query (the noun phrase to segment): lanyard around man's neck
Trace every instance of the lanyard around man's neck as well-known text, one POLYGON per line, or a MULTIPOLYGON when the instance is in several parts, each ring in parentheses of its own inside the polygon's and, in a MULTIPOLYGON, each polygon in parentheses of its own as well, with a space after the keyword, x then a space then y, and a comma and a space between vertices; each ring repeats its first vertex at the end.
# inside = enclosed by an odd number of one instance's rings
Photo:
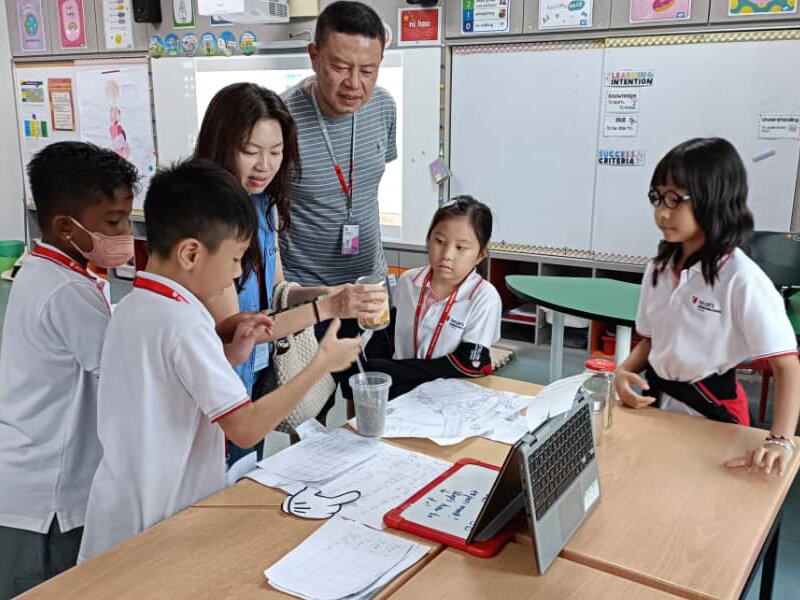
POLYGON ((316 83, 311 84, 311 96, 312 102, 321 131, 331 160, 344 195, 347 201, 347 217, 348 223, 351 219, 352 214, 354 179, 354 163, 356 132, 356 125, 357 117, 355 112, 352 116, 350 154, 349 177, 349 185, 344 176, 343 170, 336 157, 325 122, 316 97, 316 83))

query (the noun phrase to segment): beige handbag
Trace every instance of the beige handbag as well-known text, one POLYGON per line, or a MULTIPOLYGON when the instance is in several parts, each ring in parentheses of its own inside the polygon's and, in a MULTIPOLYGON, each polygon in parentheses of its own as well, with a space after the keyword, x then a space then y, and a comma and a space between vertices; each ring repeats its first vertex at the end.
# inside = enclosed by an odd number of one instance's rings
MULTIPOLYGON (((310 327, 274 342, 271 366, 268 376, 268 388, 273 390, 291 380, 311 362, 318 349, 318 342, 314 333, 314 326, 310 327)), ((307 420, 317 416, 335 390, 337 385, 330 374, 326 374, 311 388, 305 396, 286 418, 277 426, 276 430, 293 434, 296 427, 307 420)), ((282 281, 275 286, 273 294, 273 311, 279 311, 288 309, 288 291, 299 284, 282 281)))

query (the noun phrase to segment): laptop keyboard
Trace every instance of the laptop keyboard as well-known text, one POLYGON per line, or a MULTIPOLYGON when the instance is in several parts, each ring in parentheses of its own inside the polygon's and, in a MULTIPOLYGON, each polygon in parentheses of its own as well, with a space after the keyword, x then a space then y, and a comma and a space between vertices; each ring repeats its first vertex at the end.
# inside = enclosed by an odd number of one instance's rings
POLYGON ((578 411, 539 447, 529 457, 529 466, 536 518, 538 522, 567 488, 586 467, 595 456, 591 427, 590 413, 588 405, 578 411))

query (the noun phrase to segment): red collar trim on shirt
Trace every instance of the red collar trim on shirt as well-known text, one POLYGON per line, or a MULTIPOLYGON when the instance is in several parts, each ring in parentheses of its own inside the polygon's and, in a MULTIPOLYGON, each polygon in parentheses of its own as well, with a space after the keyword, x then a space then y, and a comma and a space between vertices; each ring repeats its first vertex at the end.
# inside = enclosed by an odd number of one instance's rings
POLYGON ((110 308, 109 301, 104 292, 106 282, 102 279, 94 275, 76 261, 65 254, 57 250, 38 244, 31 254, 34 256, 52 262, 75 272, 89 279, 95 286, 100 293, 106 305, 110 308))
POLYGON ((98 278, 94 276, 84 267, 76 261, 65 254, 59 251, 37 244, 32 253, 32 255, 55 263, 71 270, 89 279, 93 282, 97 282, 98 278))
POLYGON ((724 266, 725 266, 732 256, 734 251, 730 251, 732 252, 727 253, 720 261, 717 267, 716 272, 719 273, 724 266))
MULTIPOLYGON (((722 257, 719 261, 716 268, 715 272, 718 274, 731 258, 733 254, 733 250, 722 257)), ((698 272, 702 270, 702 266, 700 262, 696 262, 689 267, 688 266, 688 270, 694 270, 698 272)), ((674 263, 670 269, 675 276, 678 281, 680 280, 680 272, 676 271, 674 263)))
POLYGON ((421 276, 431 269, 429 265, 428 267, 424 267, 416 274, 412 280, 413 283, 418 283, 421 276))
POLYGON ((179 293, 167 285, 154 280, 153 280, 138 276, 134 280, 133 287, 146 290, 168 298, 180 302, 189 304, 188 300, 179 293))
POLYGON ((480 277, 477 283, 468 296, 468 300, 472 300, 474 296, 484 281, 483 277, 480 277))

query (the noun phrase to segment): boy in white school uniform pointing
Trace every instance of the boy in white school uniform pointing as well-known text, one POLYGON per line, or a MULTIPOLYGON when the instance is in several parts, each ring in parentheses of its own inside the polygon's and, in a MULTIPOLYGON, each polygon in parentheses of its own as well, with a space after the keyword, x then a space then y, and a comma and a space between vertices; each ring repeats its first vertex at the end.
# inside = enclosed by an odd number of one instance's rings
POLYGON ((0 600, 15 596, 76 564, 91 480, 101 455, 96 429, 97 382, 103 341, 110 314, 106 282, 87 269, 88 262, 105 267, 119 266, 132 258, 133 246, 129 218, 137 175, 135 167, 109 150, 76 141, 48 145, 29 162, 28 173, 43 239, 25 262, 11 290, 3 333, 3 347, 0 356, 0 600))
POLYGON ((86 560, 224 487, 225 436, 241 447, 252 447, 284 418, 317 380, 328 372, 348 367, 359 352, 359 340, 337 340, 338 321, 334 321, 321 343, 318 354, 303 372, 285 385, 253 404, 231 364, 248 357, 257 338, 270 330, 273 320, 259 312, 242 316, 232 340, 225 345, 216 334, 214 321, 204 304, 219 295, 242 274, 241 259, 258 227, 257 215, 248 194, 234 176, 209 161, 192 161, 158 174, 152 179, 144 205, 149 253, 148 271, 138 273, 133 290, 119 305, 111 321, 103 351, 98 404, 98 433, 104 454, 92 484, 79 560, 86 560))

